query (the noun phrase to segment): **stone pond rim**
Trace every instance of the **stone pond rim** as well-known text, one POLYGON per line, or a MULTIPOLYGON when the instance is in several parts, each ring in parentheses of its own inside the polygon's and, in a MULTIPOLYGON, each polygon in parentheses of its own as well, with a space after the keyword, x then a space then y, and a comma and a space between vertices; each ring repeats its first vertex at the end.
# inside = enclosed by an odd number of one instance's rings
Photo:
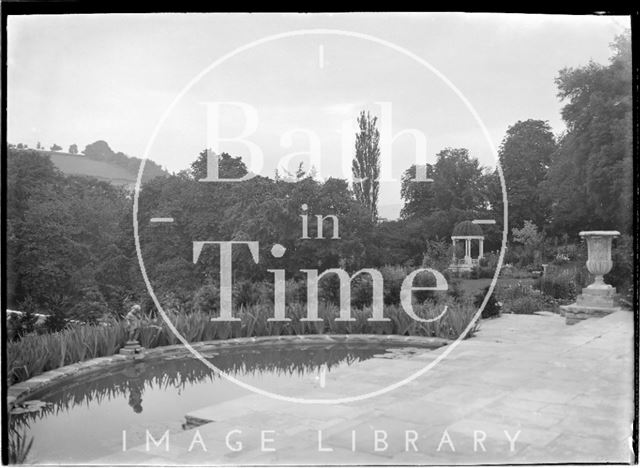
MULTIPOLYGON (((452 343, 452 340, 436 337, 394 335, 352 334, 315 334, 313 335, 279 335, 255 337, 234 338, 226 340, 215 340, 193 343, 192 346, 204 354, 227 349, 231 351, 248 347, 282 345, 288 344, 302 347, 306 346, 339 345, 349 344, 358 345, 368 344, 387 345, 397 347, 414 347, 434 350, 452 343)), ((81 361, 62 367, 50 370, 24 381, 13 384, 7 388, 7 394, 6 403, 8 411, 30 399, 31 396, 68 379, 79 378, 113 367, 115 368, 133 360, 160 359, 179 355, 191 356, 187 348, 180 344, 176 344, 148 349, 140 354, 127 355, 117 354, 95 358, 85 361, 81 361)))

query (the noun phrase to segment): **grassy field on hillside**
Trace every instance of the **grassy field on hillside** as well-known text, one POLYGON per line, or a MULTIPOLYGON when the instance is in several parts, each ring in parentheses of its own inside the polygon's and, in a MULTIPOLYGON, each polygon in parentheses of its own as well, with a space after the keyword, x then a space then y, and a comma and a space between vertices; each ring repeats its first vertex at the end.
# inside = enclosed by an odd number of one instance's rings
POLYGON ((135 184, 136 176, 125 169, 116 165, 106 162, 93 160, 81 155, 74 155, 67 153, 51 152, 47 152, 55 166, 66 174, 81 175, 85 175, 111 181, 119 185, 135 184))

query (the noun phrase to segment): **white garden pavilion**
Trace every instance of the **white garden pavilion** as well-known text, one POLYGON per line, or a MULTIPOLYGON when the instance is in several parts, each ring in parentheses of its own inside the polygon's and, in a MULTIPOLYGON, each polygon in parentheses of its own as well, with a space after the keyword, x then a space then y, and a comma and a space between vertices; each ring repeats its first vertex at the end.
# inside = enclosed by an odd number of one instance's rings
POLYGON ((484 235, 480 226, 470 221, 464 221, 455 225, 451 238, 453 247, 452 262, 450 266, 450 270, 458 272, 471 271, 473 267, 478 265, 480 260, 484 254, 484 235), (464 257, 461 259, 457 258, 456 254, 458 243, 464 241, 464 257), (478 243, 478 254, 476 258, 472 258, 472 244, 474 241, 478 243))

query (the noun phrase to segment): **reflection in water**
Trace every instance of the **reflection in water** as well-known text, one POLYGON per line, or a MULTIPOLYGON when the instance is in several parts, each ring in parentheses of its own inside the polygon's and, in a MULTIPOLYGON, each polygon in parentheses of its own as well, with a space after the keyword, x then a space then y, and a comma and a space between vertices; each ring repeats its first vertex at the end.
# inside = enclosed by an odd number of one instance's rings
MULTIPOLYGON (((146 360, 127 361, 48 389, 31 397, 51 403, 40 411, 13 415, 11 419, 12 428, 25 430, 35 438, 34 451, 38 452, 35 461, 46 463, 87 461, 118 450, 119 438, 123 429, 132 434, 150 425, 159 428, 180 430, 186 412, 233 399, 247 393, 213 371, 189 354, 180 357, 150 358, 146 360), (102 440, 101 445, 96 445, 96 440, 102 440)), ((337 366, 345 366, 385 352, 386 347, 378 345, 333 345, 328 346, 316 345, 279 347, 254 345, 250 348, 221 351, 206 356, 219 369, 257 387, 287 392, 293 380, 303 380, 304 384, 318 385, 318 378, 324 390, 324 376, 337 366)))
MULTIPOLYGON (((80 405, 88 405, 94 401, 99 404, 105 399, 109 400, 124 396, 128 397, 129 405, 137 413, 142 412, 142 398, 145 387, 166 389, 170 387, 180 389, 189 384, 213 380, 220 377, 192 355, 180 357, 157 358, 149 361, 127 361, 109 370, 109 375, 105 376, 103 371, 90 376, 83 376, 75 382, 65 382, 63 390, 59 385, 33 395, 32 399, 39 399, 53 403, 39 412, 14 415, 14 422, 30 418, 38 418, 80 405)), ((311 346, 290 348, 258 347, 254 349, 233 350, 223 353, 207 356, 208 360, 221 370, 232 375, 255 376, 266 373, 284 376, 319 374, 322 369, 326 373, 338 364, 347 364, 368 359, 377 354, 384 353, 386 348, 381 346, 361 345, 341 345, 321 346, 311 346)))
POLYGON ((142 396, 145 384, 143 376, 144 368, 144 364, 136 363, 136 365, 126 368, 122 372, 128 379, 126 383, 129 393, 128 403, 135 413, 141 413, 143 409, 142 404, 142 396))

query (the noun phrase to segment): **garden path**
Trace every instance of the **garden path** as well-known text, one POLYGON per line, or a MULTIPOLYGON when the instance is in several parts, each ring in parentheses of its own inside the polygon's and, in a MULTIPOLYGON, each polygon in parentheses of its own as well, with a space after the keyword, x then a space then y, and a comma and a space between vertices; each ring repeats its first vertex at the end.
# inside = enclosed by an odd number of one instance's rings
MULTIPOLYGON (((509 315, 483 321, 476 337, 464 341, 445 359, 426 374, 399 389, 375 398, 339 405, 302 405, 283 402, 252 394, 241 396, 232 402, 195 411, 189 416, 213 421, 197 428, 208 451, 194 440, 196 429, 170 435, 170 449, 140 446, 94 461, 111 464, 393 464, 426 464, 596 462, 630 462, 630 440, 633 409, 633 315, 624 311, 599 319, 591 319, 568 327, 563 318, 553 314, 523 316, 509 315), (225 436, 238 428, 230 436, 231 445, 242 441, 242 450, 232 451, 225 444, 225 436), (267 447, 276 451, 261 451, 261 431, 276 431, 265 435, 267 447), (379 442, 377 452, 374 439, 376 429, 386 443, 379 442), (322 451, 319 450, 319 429, 322 433, 322 451), (356 451, 352 450, 354 430, 356 435, 356 451), (406 441, 417 434, 414 444, 406 441)), ((411 356, 390 358, 377 357, 330 374, 325 385, 335 387, 335 397, 371 391, 407 376, 437 357, 445 348, 434 351, 421 351, 411 356)), ((300 397, 314 397, 313 392, 300 397)))

